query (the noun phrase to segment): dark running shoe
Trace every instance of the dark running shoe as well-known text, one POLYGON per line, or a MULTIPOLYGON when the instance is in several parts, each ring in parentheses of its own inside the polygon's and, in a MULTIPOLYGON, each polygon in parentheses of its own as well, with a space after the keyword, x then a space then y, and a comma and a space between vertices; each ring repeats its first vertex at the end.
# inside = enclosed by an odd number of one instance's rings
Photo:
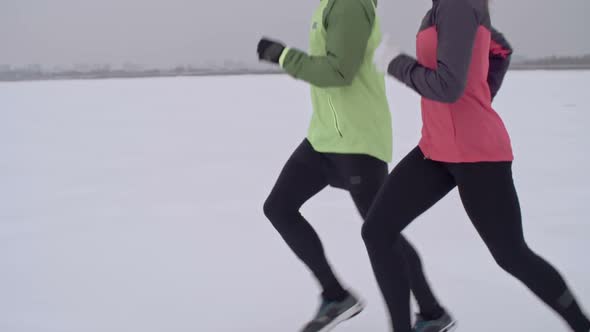
POLYGON ((452 331, 456 327, 457 323, 449 314, 445 312, 441 317, 435 320, 428 320, 424 319, 421 315, 417 315, 417 319, 414 327, 412 331, 415 332, 448 332, 452 331))
POLYGON ((350 293, 344 300, 336 302, 330 302, 322 299, 322 302, 316 315, 300 332, 329 332, 339 324, 359 314, 364 308, 364 304, 350 293))

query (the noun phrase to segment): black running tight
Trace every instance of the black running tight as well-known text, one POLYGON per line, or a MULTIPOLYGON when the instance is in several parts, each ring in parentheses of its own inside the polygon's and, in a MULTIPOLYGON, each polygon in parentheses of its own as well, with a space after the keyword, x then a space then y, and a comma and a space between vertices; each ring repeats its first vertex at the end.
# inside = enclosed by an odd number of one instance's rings
MULTIPOLYGON (((356 206, 364 219, 377 193, 387 176, 388 171, 386 163, 370 156, 357 154, 337 154, 316 152, 308 141, 304 140, 288 160, 264 205, 265 214, 290 248, 312 272, 323 288, 323 296, 328 300, 337 300, 347 294, 331 269, 318 236, 310 224, 301 214, 299 210, 305 202, 329 185, 349 191, 356 206)), ((412 282, 412 290, 422 312, 434 316, 442 313, 442 309, 433 295, 424 275, 420 259, 414 248, 401 236, 398 243, 403 256, 402 260, 412 282)), ((389 244, 388 256, 391 257, 393 250, 389 244)))
POLYGON ((589 332, 590 323, 581 310, 560 274, 548 263, 530 249, 524 239, 518 198, 513 182, 510 162, 444 163, 425 159, 420 149, 416 148, 395 167, 375 200, 363 229, 363 235, 377 280, 390 312, 393 327, 396 332, 410 332, 410 279, 405 272, 404 255, 401 232, 409 224, 457 186, 465 209, 474 226, 500 267, 522 282, 538 297, 561 316, 575 332, 589 332))

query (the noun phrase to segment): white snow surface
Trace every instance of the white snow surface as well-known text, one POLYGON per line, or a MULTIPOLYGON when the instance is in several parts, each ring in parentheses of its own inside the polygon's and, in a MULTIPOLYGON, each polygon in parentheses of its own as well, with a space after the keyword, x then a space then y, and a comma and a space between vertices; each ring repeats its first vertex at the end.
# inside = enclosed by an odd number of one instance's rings
MULTIPOLYGON (((256 332, 297 331, 313 314, 318 303, 319 288, 305 267, 295 258, 262 213, 262 205, 285 161, 304 137, 311 112, 308 85, 285 76, 243 76, 0 83, 0 332, 256 332)), ((590 212, 590 131, 590 72, 538 72, 510 72, 494 106, 504 119, 511 135, 516 156, 514 171, 521 202, 527 240, 533 249, 549 260, 562 272, 582 303, 590 310, 589 218, 590 212)), ((499 331, 542 332, 568 331, 564 323, 519 283, 497 267, 466 216, 455 191, 407 228, 407 233, 422 255, 426 270, 440 300, 459 319, 459 331, 495 332, 499 331)), ((360 235, 361 221, 347 192, 328 188, 304 205, 303 212, 321 236, 331 262, 343 282, 367 300, 368 308, 361 315, 334 330, 340 332, 389 331, 389 321, 360 235)), ((418 143, 420 128, 419 96, 400 84, 388 79, 388 92, 393 114, 395 163, 418 143)))

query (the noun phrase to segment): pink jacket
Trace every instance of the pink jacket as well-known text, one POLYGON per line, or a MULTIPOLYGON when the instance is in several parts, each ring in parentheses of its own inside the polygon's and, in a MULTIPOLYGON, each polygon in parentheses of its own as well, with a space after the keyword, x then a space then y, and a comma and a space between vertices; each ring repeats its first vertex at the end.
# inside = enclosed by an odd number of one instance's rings
POLYGON ((448 162, 512 161, 513 157, 510 139, 502 120, 492 107, 492 99, 499 89, 509 64, 510 55, 512 51, 505 39, 491 27, 489 15, 486 7, 477 5, 484 0, 434 0, 433 9, 429 11, 417 36, 417 61, 406 55, 402 55, 393 60, 388 69, 389 73, 402 81, 422 95, 422 117, 423 121, 422 136, 419 145, 426 157, 433 160, 448 162))

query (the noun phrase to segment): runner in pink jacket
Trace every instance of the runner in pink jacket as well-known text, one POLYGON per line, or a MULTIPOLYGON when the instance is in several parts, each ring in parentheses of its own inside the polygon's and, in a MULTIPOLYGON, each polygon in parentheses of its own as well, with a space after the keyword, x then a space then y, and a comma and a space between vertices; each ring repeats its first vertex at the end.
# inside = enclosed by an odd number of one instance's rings
MULTIPOLYGON (((492 107, 492 100, 498 91, 508 67, 512 50, 503 37, 492 28, 487 0, 433 0, 432 9, 426 14, 417 38, 417 59, 399 53, 391 60, 383 55, 398 53, 389 45, 385 44, 376 51, 375 64, 420 94, 423 120, 422 138, 418 147, 409 153, 393 170, 376 198, 363 227, 363 236, 377 280, 387 304, 395 332, 429 332, 433 327, 420 316, 412 329, 410 313, 410 279, 406 271, 401 244, 401 233, 403 229, 457 186, 466 212, 499 266, 524 284, 541 300, 562 317, 575 332, 590 332, 590 321, 581 309, 563 278, 555 268, 531 250, 524 239, 519 201, 513 182, 511 166, 513 158, 510 140, 504 124, 492 107)), ((453 323, 445 327, 436 326, 437 331, 451 331, 453 323)))

